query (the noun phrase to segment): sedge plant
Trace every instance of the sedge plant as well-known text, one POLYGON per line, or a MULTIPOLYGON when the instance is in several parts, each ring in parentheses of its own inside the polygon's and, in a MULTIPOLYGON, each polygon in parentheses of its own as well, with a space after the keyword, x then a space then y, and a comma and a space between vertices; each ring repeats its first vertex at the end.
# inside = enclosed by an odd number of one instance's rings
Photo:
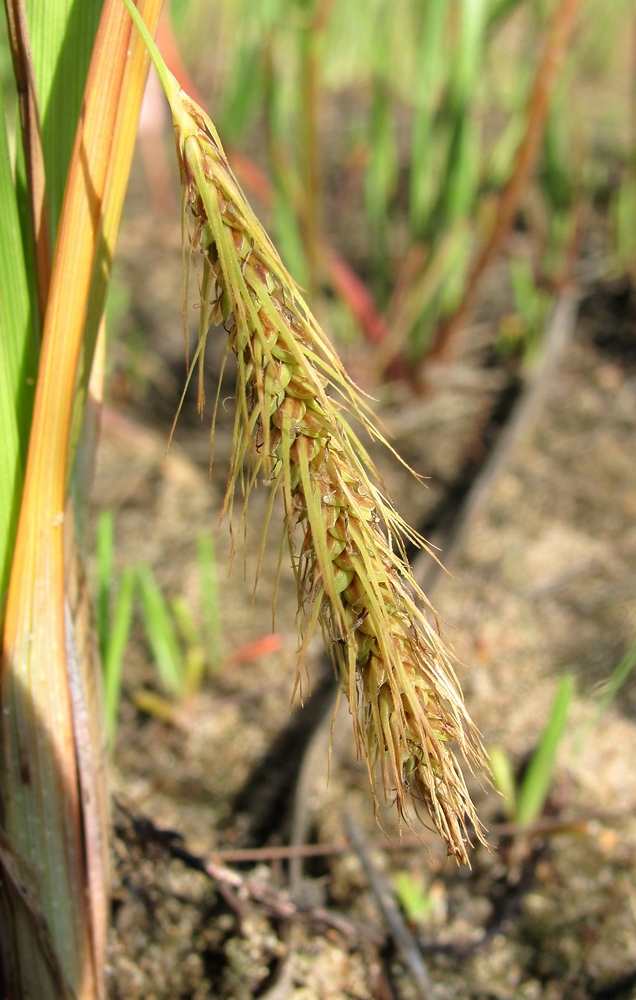
POLYGON ((372 462, 348 420, 353 414, 371 435, 379 438, 362 395, 352 383, 242 193, 230 169, 216 130, 207 115, 184 93, 163 62, 131 0, 123 0, 146 42, 170 104, 175 130, 188 247, 186 257, 200 260, 199 338, 191 371, 199 370, 199 407, 205 404, 201 367, 210 325, 223 324, 237 361, 236 412, 231 463, 223 510, 231 519, 237 483, 247 503, 259 477, 271 490, 264 529, 272 518, 277 495, 283 496, 284 534, 288 541, 298 590, 300 640, 297 685, 302 697, 304 660, 308 644, 318 626, 334 655, 353 718, 356 745, 373 779, 378 764, 385 793, 395 798, 399 816, 411 824, 410 803, 426 806, 450 853, 466 862, 469 829, 483 837, 452 743, 456 742, 467 761, 480 767, 486 762, 477 732, 467 714, 448 651, 428 617, 426 599, 415 582, 404 553, 403 536, 421 545, 425 542, 401 519, 379 487, 372 462))

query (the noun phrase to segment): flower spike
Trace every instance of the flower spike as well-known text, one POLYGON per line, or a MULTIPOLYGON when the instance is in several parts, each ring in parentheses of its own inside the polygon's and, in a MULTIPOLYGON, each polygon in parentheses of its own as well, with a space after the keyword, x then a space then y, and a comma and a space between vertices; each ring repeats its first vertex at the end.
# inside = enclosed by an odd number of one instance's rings
POLYGON ((164 66, 162 76, 172 111, 191 251, 202 263, 198 358, 202 358, 209 326, 223 324, 237 361, 236 410, 231 464, 223 511, 231 514, 236 485, 240 482, 247 508, 250 491, 260 477, 284 501, 284 523, 298 590, 300 641, 298 688, 304 652, 318 623, 334 657, 351 709, 357 750, 366 760, 372 787, 379 764, 385 796, 394 797, 400 817, 411 827, 410 798, 416 811, 423 802, 452 855, 466 862, 470 829, 481 842, 484 836, 452 745, 456 743, 468 764, 485 767, 485 755, 477 732, 466 711, 448 651, 425 613, 431 608, 414 579, 404 553, 403 536, 424 546, 424 540, 405 524, 382 491, 370 457, 348 423, 347 414, 354 415, 374 438, 383 440, 360 391, 351 380, 237 184, 212 121, 179 87, 164 66))

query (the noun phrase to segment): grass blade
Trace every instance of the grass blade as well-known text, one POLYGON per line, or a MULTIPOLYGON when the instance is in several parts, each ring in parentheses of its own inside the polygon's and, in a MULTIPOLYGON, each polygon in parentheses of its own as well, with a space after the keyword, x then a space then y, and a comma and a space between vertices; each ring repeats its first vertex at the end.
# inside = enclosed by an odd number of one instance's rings
POLYGON ((624 655, 606 680, 601 685, 595 712, 591 717, 581 728, 577 735, 573 750, 573 755, 578 756, 589 738, 590 733, 600 722, 603 716, 636 666, 636 638, 634 640, 624 655))
POLYGON ((504 801, 503 806, 506 815, 509 820, 514 820, 516 813, 516 790, 514 773, 510 756, 503 747, 496 746, 489 749, 489 759, 495 788, 501 795, 504 801))
POLYGON ((418 58, 419 69, 415 95, 417 103, 413 123, 410 170, 410 199, 409 208, 412 233, 417 237, 422 237, 427 229, 434 190, 431 166, 434 150, 433 140, 436 105, 444 75, 444 48, 443 43, 444 29, 448 13, 448 0, 437 0, 437 2, 428 4, 424 20, 418 58))
POLYGON ((603 686, 602 692, 599 699, 595 721, 598 722, 609 706, 615 698, 623 685, 636 665, 636 639, 635 639, 617 665, 603 686))
POLYGON ((236 145, 240 142, 257 111, 264 85, 263 59, 261 53, 252 45, 243 43, 234 61, 233 77, 229 83, 220 113, 228 143, 236 145))
MULTIPOLYGON (((454 63, 448 83, 448 90, 442 116, 449 135, 448 153, 442 174, 442 181, 432 223, 434 233, 443 232, 454 223, 468 215, 473 210, 477 191, 479 167, 479 132, 475 119, 476 91, 484 55, 485 0, 467 0, 462 5, 462 13, 458 39, 454 51, 454 63)), ((463 280, 463 266, 459 265, 459 285, 463 280)))
POLYGON ((33 399, 33 389, 37 365, 37 334, 29 296, 16 196, 11 170, 2 96, 0 89, 0 232, 3 236, 0 240, 0 481, 2 485, 0 492, 0 624, 5 604, 11 558, 17 525, 33 399))
POLYGON ((553 702, 549 719, 517 794, 516 820, 519 824, 526 825, 536 821, 542 813, 553 778, 558 750, 565 732, 570 705, 574 694, 574 675, 567 674, 562 677, 553 702))
POLYGON ((297 207, 299 203, 298 181, 292 151, 289 146, 289 121, 293 112, 289 105, 289 95, 273 54, 269 52, 266 79, 266 114, 269 152, 273 173, 275 196, 272 207, 273 223, 283 259, 296 279, 304 287, 308 285, 309 275, 300 228, 297 207))
POLYGON ((516 154, 513 172, 499 198, 493 223, 465 284, 462 299, 456 311, 439 331, 433 351, 434 359, 448 361, 456 349, 458 334, 472 308, 478 287, 489 263, 500 248, 509 230, 522 195, 529 181, 540 151, 552 93, 581 5, 581 0, 559 0, 546 33, 528 103, 525 132, 516 154))
POLYGON ((390 204, 397 182, 398 164, 394 117, 388 87, 385 81, 379 78, 374 83, 369 140, 369 157, 365 179, 365 206, 370 228, 374 260, 374 283, 379 297, 384 298, 387 291, 385 285, 388 278, 386 264, 388 253, 388 220, 390 204))
POLYGON ((97 536, 97 592, 96 611, 98 640, 102 662, 106 663, 109 641, 111 595, 113 584, 114 519, 111 511, 102 511, 98 519, 97 536))
POLYGON ((113 743, 116 729, 119 704, 120 700, 123 659, 131 628, 135 584, 135 571, 127 567, 122 574, 120 585, 112 621, 107 640, 107 652, 104 658, 104 694, 106 734, 109 745, 113 743))
POLYGON ((183 657, 174 626, 169 607, 149 567, 143 567, 138 570, 142 614, 149 643, 162 685, 169 694, 177 695, 183 692, 185 674, 183 657))
POLYGON ((185 646, 185 677, 184 686, 186 695, 193 695, 199 690, 206 663, 203 638, 187 601, 183 596, 179 595, 171 601, 171 607, 174 619, 185 646))

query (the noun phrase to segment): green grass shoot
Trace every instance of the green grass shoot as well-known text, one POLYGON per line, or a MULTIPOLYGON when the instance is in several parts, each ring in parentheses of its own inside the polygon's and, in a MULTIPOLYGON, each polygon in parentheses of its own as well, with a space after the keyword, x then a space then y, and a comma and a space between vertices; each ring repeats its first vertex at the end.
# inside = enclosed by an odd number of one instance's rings
POLYGON ((200 596, 200 603, 204 634, 206 659, 212 672, 217 672, 223 661, 222 633, 216 552, 213 537, 210 533, 203 533, 198 537, 197 546, 200 596))
POLYGON ((538 287, 532 266, 526 259, 514 258, 510 261, 510 276, 513 294, 514 314, 506 316, 502 319, 496 344, 497 350, 503 355, 511 353, 521 353, 526 361, 531 364, 540 350, 541 337, 553 297, 550 293, 538 287))
POLYGON ((506 817, 512 822, 515 818, 516 812, 517 792, 513 764, 510 754, 501 746, 494 746, 489 751, 489 760, 495 788, 503 798, 503 807, 506 817))
POLYGON ((115 737, 121 692, 122 673, 125 649, 128 643, 133 612, 136 571, 127 567, 122 574, 111 621, 110 616, 107 622, 105 634, 106 643, 103 655, 105 721, 107 742, 112 746, 115 737))
POLYGON ((568 715, 574 692, 574 678, 572 674, 565 674, 561 679, 555 695, 547 723, 521 783, 517 791, 515 814, 516 821, 522 825, 528 825, 536 821, 542 814, 553 781, 558 752, 566 729, 568 715))
POLYGON ((168 694, 178 696, 184 692, 186 679, 186 667, 183 653, 177 635, 171 610, 149 566, 143 566, 138 569, 139 592, 142 616, 148 641, 162 686, 168 694))
POLYGON ((183 595, 178 595, 169 603, 176 626, 185 646, 185 675, 183 685, 183 694, 188 695, 194 694, 199 690, 205 669, 206 663, 206 650, 203 636, 188 602, 183 595))
POLYGON ((104 510, 99 516, 97 530, 97 587, 96 610, 98 639, 104 674, 106 724, 108 740, 113 743, 119 704, 124 653, 128 641, 134 608, 136 585, 138 580, 142 616, 150 649, 162 686, 168 695, 181 698, 195 693, 200 687, 206 668, 212 673, 218 672, 223 660, 221 619, 215 546, 211 533, 202 533, 197 540, 197 554, 199 585, 199 615, 195 614, 182 594, 168 601, 149 567, 124 569, 118 588, 113 570, 114 538, 114 521, 112 512, 104 510))
POLYGON ((504 811, 509 820, 523 826, 533 824, 542 814, 553 782, 558 753, 565 732, 569 710, 574 693, 574 679, 572 674, 565 674, 561 679, 553 700, 548 720, 522 780, 517 784, 511 758, 505 749, 496 745, 488 752, 495 787, 504 800, 504 811))
POLYGON ((595 724, 599 723, 602 717, 616 697, 636 665, 636 638, 626 652, 603 685, 599 699, 595 719, 595 724))
POLYGON ((110 610, 113 585, 114 520, 112 511, 100 511, 97 526, 97 577, 96 620, 99 647, 103 665, 106 661, 109 641, 110 627, 110 610))
POLYGON ((414 924, 422 924, 426 922, 433 910, 433 901, 422 877, 415 877, 412 872, 400 871, 395 874, 393 881, 398 900, 408 921, 414 924))
POLYGON ((599 687, 596 708, 591 718, 581 726, 576 738, 573 750, 574 757, 579 755, 591 732, 601 721, 604 715, 629 677, 636 665, 636 637, 609 676, 599 687))

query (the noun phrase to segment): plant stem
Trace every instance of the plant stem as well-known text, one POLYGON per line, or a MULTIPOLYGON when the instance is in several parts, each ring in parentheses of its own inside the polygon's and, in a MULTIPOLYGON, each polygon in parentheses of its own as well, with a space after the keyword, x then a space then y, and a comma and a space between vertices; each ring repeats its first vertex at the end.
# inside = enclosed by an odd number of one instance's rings
POLYGON ((522 196, 537 161, 549 109, 551 95, 581 6, 581 0, 561 0, 546 38, 529 101, 526 132, 517 152, 516 162, 511 176, 499 199, 495 220, 490 234, 480 253, 469 277, 458 309, 439 331, 431 355, 433 359, 449 362, 456 350, 458 336, 473 306, 481 279, 492 259, 500 249, 509 231, 522 196))
POLYGON ((131 0, 122 0, 125 6, 139 32, 168 99, 170 102, 170 96, 175 90, 179 90, 180 86, 177 80, 167 67, 155 42, 139 12, 131 0))

